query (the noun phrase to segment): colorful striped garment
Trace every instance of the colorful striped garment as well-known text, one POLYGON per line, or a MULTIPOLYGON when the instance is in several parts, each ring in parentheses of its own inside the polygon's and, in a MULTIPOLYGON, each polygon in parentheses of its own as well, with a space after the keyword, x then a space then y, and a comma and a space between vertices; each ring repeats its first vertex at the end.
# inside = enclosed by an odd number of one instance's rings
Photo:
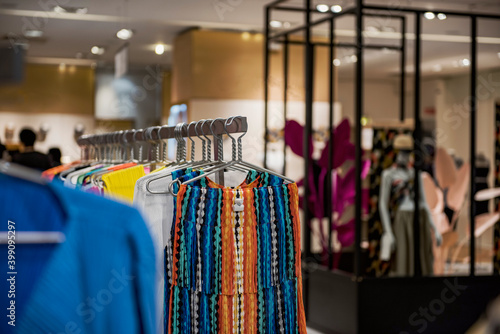
MULTIPOLYGON (((306 333, 302 294, 299 209, 298 204, 298 193, 296 184, 284 185, 282 180, 268 174, 252 172, 240 186, 232 188, 219 186, 206 178, 193 184, 181 185, 178 189, 176 210, 171 241, 166 248, 166 273, 168 277, 166 291, 166 319, 165 333, 306 333)), ((185 175, 185 179, 193 176, 185 175)))

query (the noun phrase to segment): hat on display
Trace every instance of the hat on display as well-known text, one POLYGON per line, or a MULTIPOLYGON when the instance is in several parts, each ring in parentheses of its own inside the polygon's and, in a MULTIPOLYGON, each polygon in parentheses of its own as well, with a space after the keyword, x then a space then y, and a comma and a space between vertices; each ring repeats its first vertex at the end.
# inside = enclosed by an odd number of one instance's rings
POLYGON ((413 150, 413 139, 410 135, 404 134, 400 134, 395 137, 393 146, 395 149, 404 150, 413 150))

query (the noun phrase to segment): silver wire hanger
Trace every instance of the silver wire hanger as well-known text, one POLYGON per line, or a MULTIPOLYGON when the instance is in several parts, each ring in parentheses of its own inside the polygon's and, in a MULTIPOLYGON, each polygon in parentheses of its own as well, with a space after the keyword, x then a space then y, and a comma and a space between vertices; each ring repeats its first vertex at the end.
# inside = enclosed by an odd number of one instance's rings
MULTIPOLYGON (((267 173, 278 177, 290 183, 294 183, 293 180, 270 170, 261 167, 247 162, 242 159, 242 143, 241 138, 246 135, 246 130, 242 135, 237 138, 238 146, 238 158, 229 162, 223 162, 222 165, 194 178, 185 181, 181 184, 188 184, 201 179, 209 175, 222 170, 236 165, 241 166, 249 170, 253 170, 267 173)), ((235 119, 241 118, 241 116, 235 116, 230 118, 225 122, 224 127, 225 131, 232 140, 236 139, 230 135, 227 129, 227 126, 232 124, 235 119)), ((234 154, 232 158, 234 159, 234 154)), ((175 182, 173 180, 172 184, 175 182)))
POLYGON ((43 185, 47 184, 46 180, 42 178, 41 173, 37 171, 21 165, 16 164, 2 160, 0 160, 0 173, 17 178, 43 185))

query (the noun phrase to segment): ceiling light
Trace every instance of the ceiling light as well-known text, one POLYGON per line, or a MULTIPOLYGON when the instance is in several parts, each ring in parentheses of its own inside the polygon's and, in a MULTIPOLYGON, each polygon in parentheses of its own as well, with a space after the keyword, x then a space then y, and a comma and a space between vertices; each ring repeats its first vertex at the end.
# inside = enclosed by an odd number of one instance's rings
POLYGON ((59 65, 59 69, 60 71, 64 71, 66 68, 66 64, 64 63, 60 63, 59 65))
POLYGON ((130 39, 132 37, 133 33, 134 32, 130 29, 120 29, 116 34, 116 35, 119 39, 126 40, 130 39))
POLYGON ((442 71, 442 66, 439 64, 434 65, 432 67, 432 71, 434 72, 438 72, 442 71))
POLYGON ((341 64, 341 60, 339 59, 334 59, 333 61, 333 65, 336 66, 340 66, 341 64))
POLYGON ((249 40, 251 36, 249 32, 243 32, 241 36, 243 40, 249 40))
POLYGON ((453 61, 452 64, 453 67, 459 67, 459 65, 460 65, 458 61, 453 61))
POLYGON ((365 30, 371 32, 380 32, 380 29, 378 27, 371 25, 367 26, 366 26, 365 30))
POLYGON ((357 56, 355 55, 351 55, 350 57, 350 61, 354 63, 357 62, 357 56))
POLYGON ((80 14, 86 14, 88 11, 89 10, 85 7, 81 7, 83 8, 77 8, 75 11, 75 13, 80 14))
POLYGON ((339 5, 335 5, 331 7, 331 11, 335 13, 338 13, 342 11, 342 7, 339 5))
POLYGON ((470 65, 470 60, 466 58, 465 58, 461 60, 460 63, 461 65, 466 67, 470 65))
POLYGON ((316 6, 316 8, 318 11, 323 13, 328 12, 329 8, 329 6, 325 4, 320 4, 316 6))
POLYGON ((61 13, 65 13, 67 12, 66 9, 58 5, 54 7, 53 10, 54 12, 61 13))
POLYGON ((429 20, 431 20, 435 18, 435 14, 432 12, 425 12, 424 15, 425 18, 429 20))
POLYGON ((442 13, 438 13, 437 16, 438 19, 441 20, 445 20, 447 18, 446 14, 442 13))
POLYGON ((158 55, 162 55, 165 51, 165 46, 162 44, 157 44, 155 47, 155 53, 158 55))
POLYGON ((86 14, 88 11, 89 10, 85 7, 69 7, 57 5, 53 7, 53 11, 57 13, 64 14, 64 13, 79 14, 86 14))
POLYGON ((105 50, 103 47, 95 46, 94 45, 91 49, 91 53, 95 55, 100 55, 104 54, 105 50))
POLYGON ((32 29, 34 30, 27 30, 24 32, 24 36, 28 38, 39 38, 43 36, 43 31, 39 30, 38 30, 32 29))
POLYGON ((269 23, 271 27, 276 28, 280 28, 284 25, 283 24, 281 21, 273 20, 271 21, 269 22, 271 23, 269 23))
POLYGON ((283 27, 286 28, 290 28, 291 24, 290 22, 283 22, 283 27))

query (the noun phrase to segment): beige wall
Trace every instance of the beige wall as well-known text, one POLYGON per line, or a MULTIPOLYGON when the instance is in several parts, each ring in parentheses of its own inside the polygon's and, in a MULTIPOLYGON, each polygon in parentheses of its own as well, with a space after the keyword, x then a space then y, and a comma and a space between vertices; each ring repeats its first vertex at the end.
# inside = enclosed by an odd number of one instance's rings
POLYGON ((0 112, 38 113, 42 114, 47 113, 89 115, 94 115, 94 70, 89 67, 67 66, 61 70, 59 66, 51 65, 43 65, 27 64, 25 71, 25 79, 23 83, 19 85, 8 85, 0 86, 0 112))
MULTIPOLYGON (((201 30, 191 30, 177 37, 174 46, 172 81, 172 103, 185 102, 190 99, 198 98, 203 99, 226 99, 263 100, 263 72, 264 68, 263 59, 263 35, 259 34, 201 30)), ((303 62, 304 50, 302 46, 292 45, 289 52, 290 61, 289 76, 289 101, 300 101, 304 99, 304 93, 303 62)), ((324 47, 319 47, 316 52, 315 87, 315 101, 328 101, 328 74, 320 64, 327 64, 328 49, 324 47)), ((283 54, 282 50, 271 52, 270 63, 271 70, 269 83, 270 93, 270 99, 278 100, 282 99, 283 75, 283 54)))

